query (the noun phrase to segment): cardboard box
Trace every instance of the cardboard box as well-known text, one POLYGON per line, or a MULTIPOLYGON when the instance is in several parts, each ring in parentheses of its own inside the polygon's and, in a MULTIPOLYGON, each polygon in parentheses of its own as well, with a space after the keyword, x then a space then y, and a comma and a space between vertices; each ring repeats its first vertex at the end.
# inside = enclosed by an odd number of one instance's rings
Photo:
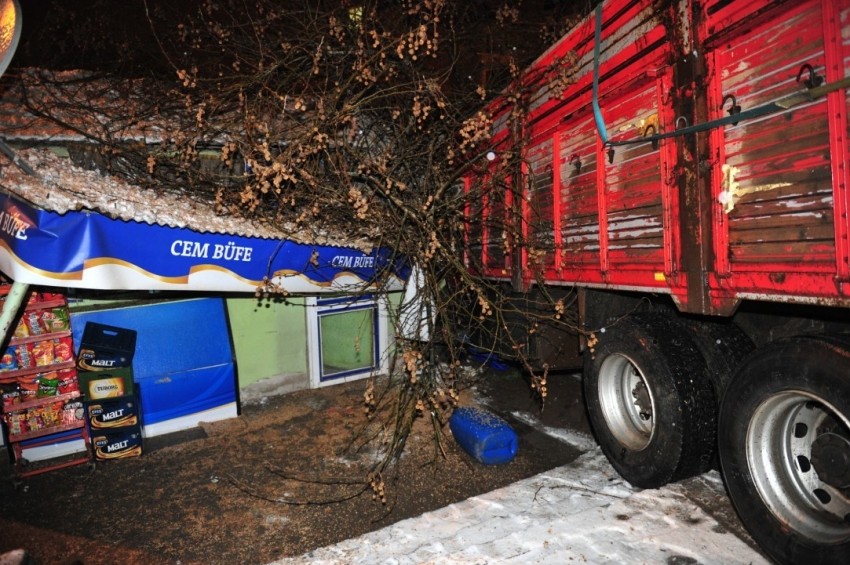
POLYGON ((138 428, 140 423, 140 413, 138 401, 135 396, 126 396, 120 398, 90 401, 86 401, 86 417, 92 437, 101 432, 116 431, 121 428, 132 427, 138 428))
POLYGON ((135 351, 137 332, 133 330, 91 322, 87 321, 80 344, 77 364, 79 369, 87 371, 101 371, 127 367, 131 367, 135 351))
POLYGON ((94 452, 97 460, 112 460, 116 459, 140 456, 142 453, 142 448, 143 438, 140 430, 137 426, 136 428, 124 430, 126 431, 100 433, 93 435, 91 439, 94 452))
POLYGON ((90 401, 121 397, 134 394, 134 387, 133 372, 131 366, 107 371, 87 372, 78 372, 80 389, 86 400, 90 401))

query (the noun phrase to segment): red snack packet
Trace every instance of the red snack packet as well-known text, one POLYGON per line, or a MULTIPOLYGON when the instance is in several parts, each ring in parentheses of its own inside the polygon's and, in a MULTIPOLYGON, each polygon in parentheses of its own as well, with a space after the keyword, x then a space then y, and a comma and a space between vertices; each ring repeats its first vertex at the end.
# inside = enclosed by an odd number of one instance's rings
POLYGON ((14 404, 20 402, 20 392, 18 382, 13 383, 8 383, 0 384, 0 391, 2 391, 2 403, 4 408, 9 408, 14 404))
POLYGON ((58 372, 59 377, 58 394, 65 394, 79 391, 79 383, 75 369, 69 369, 58 372))
POLYGON ((20 396, 21 402, 26 402, 35 399, 38 394, 38 386, 39 380, 37 376, 29 376, 23 377, 18 380, 18 384, 20 392, 20 396))
POLYGON ((32 345, 32 353, 36 367, 42 367, 52 365, 54 362, 54 345, 52 340, 46 340, 41 342, 37 342, 32 345))
POLYGON ((73 343, 71 337, 65 337, 52 340, 53 346, 53 356, 54 354, 53 363, 62 363, 74 360, 73 359, 73 343))
POLYGON ((29 330, 30 335, 41 335, 47 332, 45 330, 41 324, 41 311, 29 311, 24 313, 23 320, 26 324, 29 330))

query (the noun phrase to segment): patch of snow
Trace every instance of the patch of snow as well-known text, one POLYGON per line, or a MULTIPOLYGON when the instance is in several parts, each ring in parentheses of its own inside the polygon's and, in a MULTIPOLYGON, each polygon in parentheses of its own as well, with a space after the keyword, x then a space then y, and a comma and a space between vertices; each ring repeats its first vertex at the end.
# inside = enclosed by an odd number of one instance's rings
MULTIPOLYGON (((659 489, 639 490, 621 480, 597 447, 572 463, 502 488, 337 544, 316 550, 301 556, 277 560, 274 565, 307 564, 379 563, 403 565, 425 563, 565 563, 572 560, 594 563, 638 563, 763 564, 766 560, 733 534, 728 532, 673 485, 659 489)), ((721 485, 716 485, 717 496, 725 496, 721 485)))
POLYGON ((594 438, 586 434, 565 428, 555 428, 543 425, 534 415, 526 412, 515 412, 510 414, 519 421, 529 425, 551 437, 570 445, 582 451, 589 451, 596 448, 597 444, 594 438))

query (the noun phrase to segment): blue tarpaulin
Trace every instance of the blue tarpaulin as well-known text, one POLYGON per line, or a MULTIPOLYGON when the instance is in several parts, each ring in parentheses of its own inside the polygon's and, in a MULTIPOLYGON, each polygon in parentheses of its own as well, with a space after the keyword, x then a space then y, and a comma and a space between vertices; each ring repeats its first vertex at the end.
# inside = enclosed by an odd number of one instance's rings
POLYGON ((91 321, 113 327, 131 328, 137 332, 133 361, 134 379, 139 388, 143 423, 147 437, 194 426, 201 420, 211 421, 236 416, 236 377, 224 299, 215 297, 164 302, 74 313, 73 342, 81 343, 86 324, 91 321))

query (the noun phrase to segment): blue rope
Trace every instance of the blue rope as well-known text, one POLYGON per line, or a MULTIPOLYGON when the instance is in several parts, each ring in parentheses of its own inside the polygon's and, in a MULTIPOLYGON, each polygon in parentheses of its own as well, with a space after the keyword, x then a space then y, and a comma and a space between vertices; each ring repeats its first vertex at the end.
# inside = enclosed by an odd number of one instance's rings
POLYGON ((608 143, 608 137, 603 117, 600 109, 598 100, 599 64, 601 37, 602 15, 602 4, 601 2, 596 6, 595 17, 594 59, 592 103, 595 121, 599 135, 605 145, 608 143))

